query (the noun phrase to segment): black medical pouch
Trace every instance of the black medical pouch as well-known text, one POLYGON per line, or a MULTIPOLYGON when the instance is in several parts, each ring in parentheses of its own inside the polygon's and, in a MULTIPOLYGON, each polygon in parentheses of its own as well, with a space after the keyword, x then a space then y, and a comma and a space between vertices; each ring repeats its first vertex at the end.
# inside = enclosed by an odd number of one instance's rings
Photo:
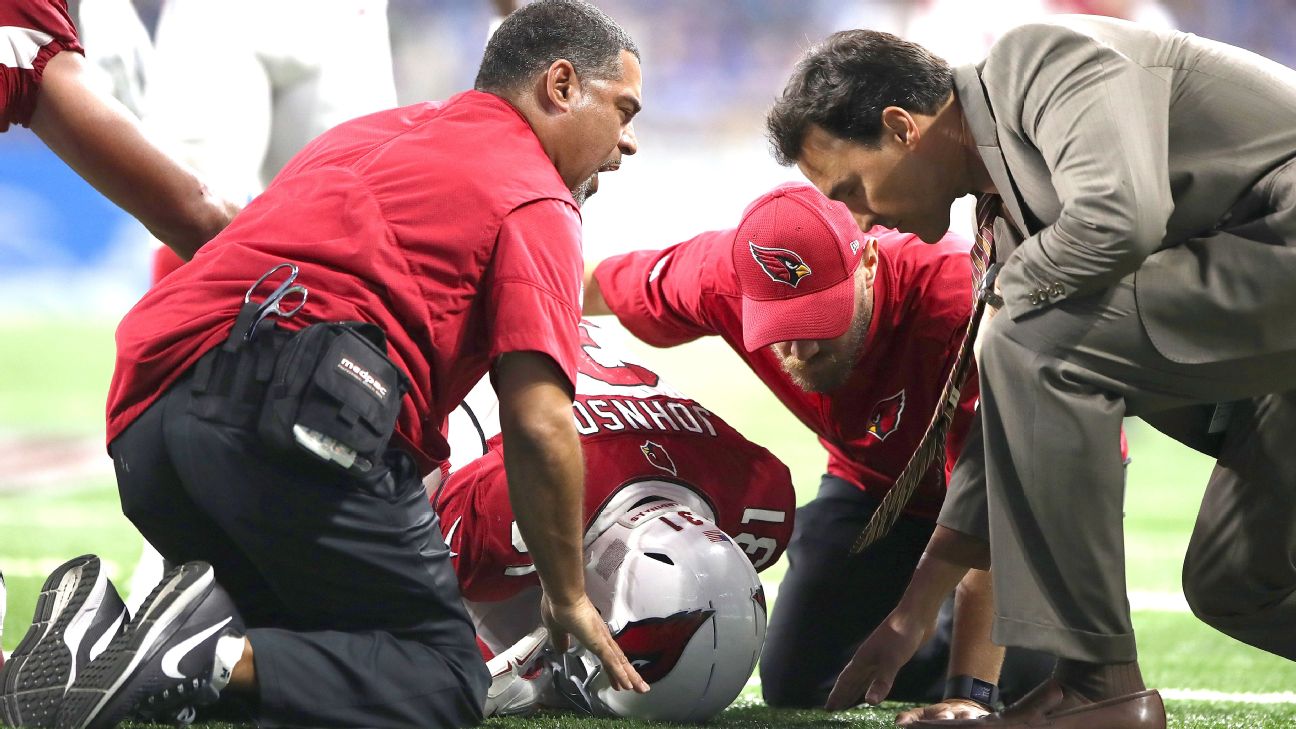
POLYGON ((382 457, 392 436, 403 396, 410 388, 409 381, 387 356, 385 334, 375 325, 358 322, 332 322, 311 325, 293 335, 276 355, 273 376, 267 388, 257 425, 258 435, 268 447, 298 453, 305 451, 348 473, 362 474, 383 461, 382 457))

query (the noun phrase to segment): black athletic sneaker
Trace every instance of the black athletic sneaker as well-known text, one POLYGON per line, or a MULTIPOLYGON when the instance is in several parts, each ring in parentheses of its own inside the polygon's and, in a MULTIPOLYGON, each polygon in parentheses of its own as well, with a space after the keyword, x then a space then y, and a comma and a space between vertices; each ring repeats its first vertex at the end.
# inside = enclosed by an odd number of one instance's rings
POLYGON ((192 722, 195 707, 215 702, 234 665, 217 665, 216 646, 222 636, 242 636, 244 625, 230 597, 216 582, 212 567, 204 562, 191 562, 170 570, 141 606, 137 616, 94 662, 84 668, 65 696, 54 725, 65 729, 108 728, 127 718, 176 723, 192 722))
POLYGON ((0 720, 10 726, 51 727, 66 691, 85 667, 106 648, 128 620, 126 607, 104 572, 99 557, 83 555, 61 565, 46 580, 37 601, 33 623, 0 672, 0 720))

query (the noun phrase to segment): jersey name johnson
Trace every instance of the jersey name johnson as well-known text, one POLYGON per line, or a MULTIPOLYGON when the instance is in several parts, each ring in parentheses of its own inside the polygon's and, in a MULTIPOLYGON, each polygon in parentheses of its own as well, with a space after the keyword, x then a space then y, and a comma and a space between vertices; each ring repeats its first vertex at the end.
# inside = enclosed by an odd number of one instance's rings
POLYGON ((597 434, 602 431, 684 432, 715 437, 719 434, 712 421, 713 414, 698 404, 667 399, 644 399, 606 396, 602 397, 578 397, 573 404, 576 426, 579 433, 584 436, 597 434))

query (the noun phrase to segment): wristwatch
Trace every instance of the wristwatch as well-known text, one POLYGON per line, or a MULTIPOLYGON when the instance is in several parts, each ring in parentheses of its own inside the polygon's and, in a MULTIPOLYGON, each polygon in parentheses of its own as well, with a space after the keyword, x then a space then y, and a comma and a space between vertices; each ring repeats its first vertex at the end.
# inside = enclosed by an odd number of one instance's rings
POLYGON ((995 711, 999 696, 998 685, 967 675, 952 676, 947 680, 945 692, 945 699, 961 699, 974 702, 982 706, 991 712, 995 711))

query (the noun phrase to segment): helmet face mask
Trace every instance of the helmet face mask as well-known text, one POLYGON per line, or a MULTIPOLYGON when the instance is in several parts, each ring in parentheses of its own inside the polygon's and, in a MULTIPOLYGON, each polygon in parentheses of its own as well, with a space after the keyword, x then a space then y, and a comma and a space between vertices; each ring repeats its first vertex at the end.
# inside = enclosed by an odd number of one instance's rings
POLYGON ((647 694, 612 690, 596 659, 579 646, 554 662, 554 688, 564 705, 598 715, 678 722, 702 722, 723 710, 740 694, 759 658, 766 633, 765 598, 758 578, 743 550, 710 520, 671 500, 646 503, 621 515, 586 548, 586 588, 594 605, 600 610, 623 652, 653 689, 647 694))

